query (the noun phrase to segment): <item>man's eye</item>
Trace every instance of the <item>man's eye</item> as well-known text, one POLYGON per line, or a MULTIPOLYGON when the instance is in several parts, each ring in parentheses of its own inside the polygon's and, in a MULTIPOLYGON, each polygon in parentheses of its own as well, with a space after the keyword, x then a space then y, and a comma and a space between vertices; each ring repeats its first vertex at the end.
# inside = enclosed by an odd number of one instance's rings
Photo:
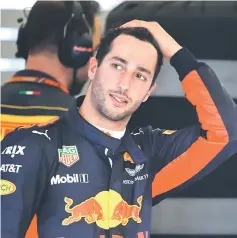
POLYGON ((138 73, 137 72, 136 76, 139 80, 146 81, 146 78, 142 75, 138 73))
POLYGON ((118 64, 114 63, 112 63, 112 67, 118 70, 122 70, 122 66, 118 64))

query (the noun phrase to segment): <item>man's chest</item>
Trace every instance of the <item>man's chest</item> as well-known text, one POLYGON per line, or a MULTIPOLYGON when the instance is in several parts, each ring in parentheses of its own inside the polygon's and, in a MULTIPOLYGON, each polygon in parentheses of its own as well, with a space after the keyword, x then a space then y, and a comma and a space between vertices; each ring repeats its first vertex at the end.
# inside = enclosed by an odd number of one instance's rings
POLYGON ((100 228, 107 229, 116 227, 120 225, 126 226, 130 219, 136 223, 140 223, 141 219, 140 214, 146 199, 150 200, 151 195, 150 190, 151 180, 147 163, 139 164, 135 164, 128 152, 111 153, 109 149, 98 146, 93 146, 86 141, 81 143, 76 143, 64 144, 57 149, 57 155, 55 159, 55 164, 49 179, 47 186, 47 198, 43 205, 46 209, 48 214, 55 214, 55 210, 62 218, 61 225, 66 226, 84 221, 89 224, 96 223, 100 228))

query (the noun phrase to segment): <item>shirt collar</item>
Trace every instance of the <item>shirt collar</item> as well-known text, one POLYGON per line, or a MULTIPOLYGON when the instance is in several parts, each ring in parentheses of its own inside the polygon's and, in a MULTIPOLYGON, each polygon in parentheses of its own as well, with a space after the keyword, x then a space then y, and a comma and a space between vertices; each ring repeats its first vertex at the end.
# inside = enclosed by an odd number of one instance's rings
MULTIPOLYGON (((128 152, 131 156, 134 161, 135 164, 139 164, 143 163, 147 160, 142 151, 135 142, 131 134, 127 128, 125 132, 125 133, 121 140, 107 135, 103 132, 85 120, 80 114, 78 109, 76 105, 74 105, 65 115, 66 118, 72 128, 76 131, 84 136, 92 142, 100 145, 111 150, 113 153, 118 152, 128 152)), ((79 99, 83 101, 82 97, 79 99)))
POLYGON ((32 77, 47 78, 52 80, 57 81, 55 78, 48 74, 40 71, 34 70, 22 70, 17 72, 13 75, 16 76, 27 76, 32 77))
POLYGON ((70 125, 73 129, 89 139, 91 141, 94 143, 99 144, 107 148, 111 149, 114 154, 117 149, 118 149, 121 143, 121 140, 112 137, 107 135, 103 132, 98 129, 88 122, 80 115, 79 110, 75 104, 73 107, 69 109, 68 113, 65 114, 65 116, 70 125))
POLYGON ((126 129, 122 130, 124 131, 119 131, 109 130, 101 127, 95 126, 96 128, 110 136, 115 138, 120 139, 124 136, 126 129))

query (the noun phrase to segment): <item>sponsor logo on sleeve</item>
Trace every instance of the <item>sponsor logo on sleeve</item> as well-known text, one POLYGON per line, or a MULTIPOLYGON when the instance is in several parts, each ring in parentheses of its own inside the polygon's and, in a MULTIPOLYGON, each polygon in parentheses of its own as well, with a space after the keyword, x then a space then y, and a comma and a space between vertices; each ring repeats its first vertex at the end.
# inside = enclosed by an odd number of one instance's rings
POLYGON ((23 165, 13 164, 1 164, 0 167, 0 171, 3 172, 18 173, 20 169, 22 166, 23 165))
POLYGON ((2 155, 6 154, 4 155, 8 155, 12 158, 13 158, 17 155, 24 155, 24 151, 26 147, 27 146, 21 146, 16 145, 12 146, 9 146, 4 149, 1 153, 2 155))
POLYGON ((14 184, 11 182, 10 181, 1 179, 0 181, 1 193, 0 195, 8 195, 14 193, 16 191, 16 187, 15 184, 14 184))

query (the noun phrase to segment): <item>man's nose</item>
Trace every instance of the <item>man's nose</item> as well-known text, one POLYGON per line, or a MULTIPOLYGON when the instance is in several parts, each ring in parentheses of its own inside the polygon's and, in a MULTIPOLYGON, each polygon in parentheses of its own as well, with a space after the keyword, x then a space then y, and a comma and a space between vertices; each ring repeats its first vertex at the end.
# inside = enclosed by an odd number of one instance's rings
POLYGON ((118 87, 122 89, 124 91, 128 90, 130 88, 132 80, 132 74, 127 72, 123 74, 122 74, 119 79, 118 83, 118 87))

